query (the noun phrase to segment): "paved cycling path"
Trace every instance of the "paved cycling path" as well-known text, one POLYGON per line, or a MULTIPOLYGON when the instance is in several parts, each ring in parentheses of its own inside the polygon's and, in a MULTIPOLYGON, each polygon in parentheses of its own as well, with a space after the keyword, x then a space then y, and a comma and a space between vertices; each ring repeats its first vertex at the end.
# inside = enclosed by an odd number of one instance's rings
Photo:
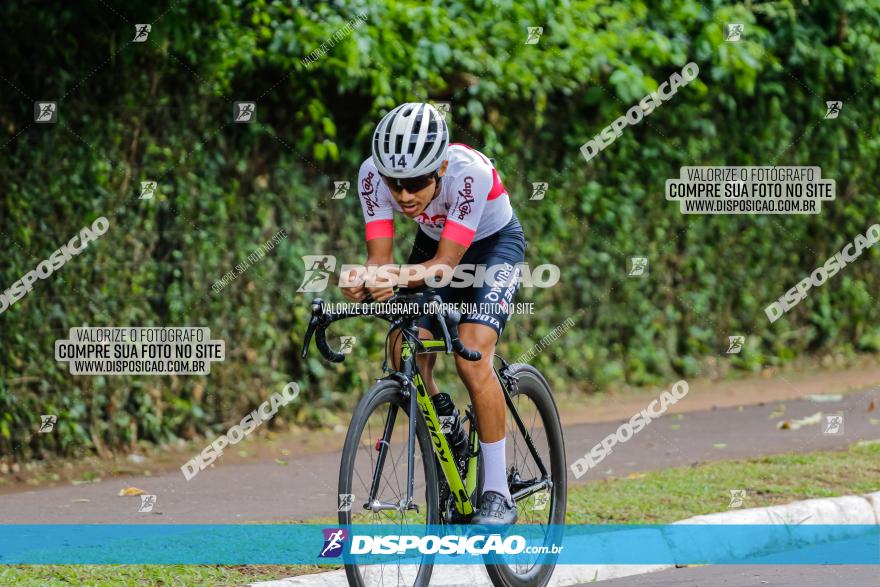
MULTIPOLYGON (((876 566, 802 565, 773 566, 769 565, 729 565, 717 566, 690 567, 606 580, 600 582, 603 587, 690 587, 708 586, 729 587, 828 587, 832 585, 844 585, 848 587, 880 587, 880 577, 876 566)), ((579 587, 596 585, 596 583, 581 583, 579 587)))
MULTIPOLYGON (((293 458, 284 467, 274 461, 245 464, 219 465, 203 471, 188 483, 177 470, 159 475, 110 478, 98 483, 0 494, 0 523, 226 523, 304 519, 319 516, 335 516, 337 474, 343 435, 339 435, 336 446, 327 446, 328 452, 293 458), (152 513, 137 513, 141 498, 116 496, 121 488, 134 486, 158 497, 152 513)), ((612 454, 578 481, 569 473, 569 483, 582 483, 610 476, 623 476, 632 472, 691 465, 696 463, 783 453, 841 449, 858 440, 880 439, 880 410, 867 411, 872 400, 880 408, 880 391, 868 390, 845 393, 840 401, 823 402, 801 399, 758 405, 718 408, 675 415, 687 398, 624 444, 615 447, 612 454), (808 417, 818 412, 829 413, 841 412, 844 416, 843 435, 822 435, 821 424, 808 425, 796 430, 777 430, 779 420, 808 417), (785 403, 784 414, 778 415, 779 403, 785 403)), ((584 423, 566 426, 565 433, 568 464, 585 453, 618 427, 623 418, 615 422, 584 423)), ((653 398, 644 398, 645 407, 653 398)))

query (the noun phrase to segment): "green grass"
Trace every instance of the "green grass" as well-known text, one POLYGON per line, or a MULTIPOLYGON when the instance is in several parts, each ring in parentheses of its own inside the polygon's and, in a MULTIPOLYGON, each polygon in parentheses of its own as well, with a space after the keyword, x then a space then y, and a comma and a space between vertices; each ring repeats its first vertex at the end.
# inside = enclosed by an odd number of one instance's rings
POLYGON ((569 492, 567 522, 573 524, 588 524, 669 523, 693 516, 728 510, 731 489, 747 490, 742 508, 764 507, 803 499, 865 493, 880 490, 880 443, 867 445, 852 445, 848 451, 781 455, 737 461, 728 461, 650 472, 635 478, 610 479, 571 488, 569 492))
MULTIPOLYGON (((802 499, 866 493, 880 490, 880 443, 865 445, 853 445, 848 451, 782 455, 738 461, 727 461, 653 472, 626 478, 610 479, 570 488, 567 523, 617 524, 634 523, 668 523, 696 515, 728 510, 731 489, 746 489, 744 508, 774 505, 802 499)), ((0 585, 33 586, 89 586, 231 586, 318 571, 316 566, 238 566, 78 565, 70 566, 54 565, 32 566, 17 565, 0 568, 0 585)))
POLYGON ((301 565, 297 566, 257 565, 245 566, 192 565, 15 565, 0 567, 0 585, 22 587, 142 587, 146 586, 169 587, 193 587, 198 586, 229 587, 249 584, 258 581, 274 580, 295 575, 317 572, 321 567, 301 565))

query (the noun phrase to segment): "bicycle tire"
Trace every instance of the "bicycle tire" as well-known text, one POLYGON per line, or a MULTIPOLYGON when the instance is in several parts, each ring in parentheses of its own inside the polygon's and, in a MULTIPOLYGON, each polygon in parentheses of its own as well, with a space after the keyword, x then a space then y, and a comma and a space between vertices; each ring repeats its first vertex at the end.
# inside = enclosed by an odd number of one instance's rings
MULTIPOLYGON (((400 383, 394 380, 382 379, 372 386, 359 402, 354 412, 346 437, 342 455, 338 488, 340 494, 350 494, 354 478, 354 467, 363 431, 370 417, 378 407, 393 402, 409 420, 409 400, 404 398, 400 383)), ((426 523, 435 525, 439 523, 439 483, 433 458, 422 458, 426 487, 426 523)), ((423 419, 416 418, 416 435, 421 455, 434 455, 428 431, 423 419)), ((350 559, 346 558, 345 571, 350 586, 367 587, 357 564, 348 564, 350 559)), ((433 569, 433 555, 428 562, 421 565, 415 579, 414 586, 420 587, 429 585, 433 569)), ((351 512, 339 512, 339 522, 341 526, 351 525, 351 512)))
MULTIPOLYGON (((517 389, 511 392, 512 399, 524 394, 533 401, 541 416, 549 446, 550 458, 549 468, 553 486, 550 497, 548 523, 556 529, 552 534, 551 541, 561 545, 562 537, 558 529, 564 525, 567 505, 567 471, 563 433, 558 411, 549 385, 541 373, 535 368, 527 364, 517 363, 509 366, 509 372, 517 381, 517 389)), ((525 577, 517 574, 506 564, 498 564, 496 558, 489 556, 485 557, 487 571, 494 587, 544 587, 553 575, 558 554, 549 554, 543 555, 542 565, 535 565, 525 577)))

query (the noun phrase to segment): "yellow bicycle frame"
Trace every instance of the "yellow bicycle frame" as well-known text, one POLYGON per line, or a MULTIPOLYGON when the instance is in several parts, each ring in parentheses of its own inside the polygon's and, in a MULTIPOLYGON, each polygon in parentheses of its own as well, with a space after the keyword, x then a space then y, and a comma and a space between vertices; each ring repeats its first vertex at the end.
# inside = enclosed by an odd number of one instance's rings
MULTIPOLYGON (((463 515, 472 514, 474 510, 469 496, 473 494, 477 481, 477 461, 476 456, 471 456, 468 460, 466 479, 463 481, 448 443, 445 434, 441 432, 441 425, 429 393, 420 373, 416 370, 411 379, 417 393, 416 401, 428 429, 432 442, 434 453, 454 498, 457 511, 463 515)), ((401 351, 401 359, 406 360, 414 355, 414 344, 409 341, 404 341, 401 351)), ((427 349, 441 347, 446 348, 443 340, 421 340, 421 344, 427 349)), ((476 455, 477 441, 476 430, 471 429, 469 441, 470 455, 476 455)))

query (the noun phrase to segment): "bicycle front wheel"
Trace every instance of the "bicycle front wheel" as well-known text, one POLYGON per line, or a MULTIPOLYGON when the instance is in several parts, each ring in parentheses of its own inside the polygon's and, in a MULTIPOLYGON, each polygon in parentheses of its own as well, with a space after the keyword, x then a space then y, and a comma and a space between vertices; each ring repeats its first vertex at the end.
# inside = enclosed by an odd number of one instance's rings
POLYGON ((551 483, 551 487, 517 500, 518 524, 528 524, 547 552, 536 554, 527 561, 507 562, 500 556, 488 556, 486 569, 495 587, 542 587, 548 583, 552 575, 559 554, 552 551, 554 546, 561 546, 567 499, 567 475, 563 434, 558 412, 549 384, 537 369, 527 364, 512 364, 508 370, 516 381, 515 389, 509 390, 514 408, 523 426, 519 426, 510 409, 506 414, 506 457, 509 488, 513 496, 545 477, 533 453, 527 445, 524 433, 528 434, 551 483))
MULTIPOLYGON (((400 384, 393 380, 381 380, 367 392, 358 404, 349 427, 343 450, 339 481, 340 501, 351 504, 350 510, 338 512, 340 525, 393 525, 399 528, 399 534, 418 534, 426 525, 437 524, 439 520, 438 478, 429 434, 422 418, 416 417, 416 436, 414 460, 413 500, 418 509, 406 509, 409 425, 409 400, 404 398, 400 384), (384 445, 384 459, 380 450, 384 445)), ((392 559, 382 564, 358 564, 353 557, 346 557, 345 569, 350 586, 403 585, 428 586, 432 572, 433 555, 424 556, 392 559)))

